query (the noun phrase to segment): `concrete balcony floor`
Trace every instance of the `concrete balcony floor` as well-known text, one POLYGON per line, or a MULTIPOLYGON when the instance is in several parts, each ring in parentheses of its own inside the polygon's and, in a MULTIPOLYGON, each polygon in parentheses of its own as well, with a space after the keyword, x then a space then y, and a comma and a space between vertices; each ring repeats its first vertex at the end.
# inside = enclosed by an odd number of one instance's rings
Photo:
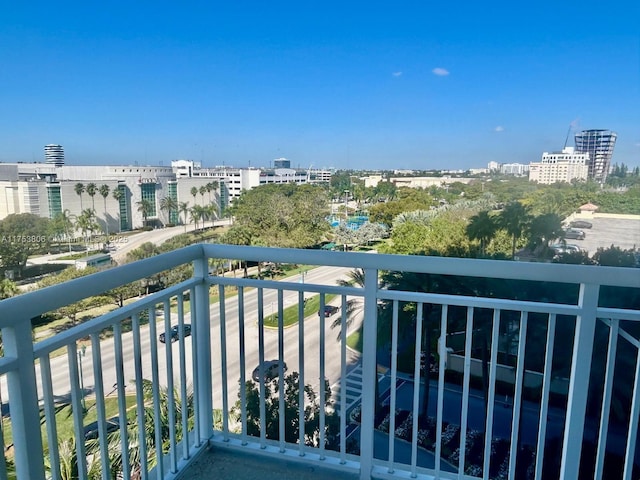
POLYGON ((335 480, 359 480, 358 474, 343 471, 309 461, 305 461, 304 458, 289 456, 277 453, 270 454, 258 453, 248 449, 241 449, 229 448, 216 443, 200 454, 177 478, 181 480, 211 480, 215 479, 236 480, 324 480, 328 478, 335 480))

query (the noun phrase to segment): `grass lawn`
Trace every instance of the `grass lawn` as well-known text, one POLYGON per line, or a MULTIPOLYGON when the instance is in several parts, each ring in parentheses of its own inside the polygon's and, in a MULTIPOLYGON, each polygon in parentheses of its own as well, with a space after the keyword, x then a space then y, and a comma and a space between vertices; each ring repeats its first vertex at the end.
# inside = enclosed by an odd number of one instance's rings
MULTIPOLYGON (((56 424, 57 428, 58 442, 74 437, 74 429, 71 404, 57 410, 56 417, 56 424)), ((88 425, 97 420, 97 411, 95 405, 96 403, 94 398, 86 398, 86 404, 87 412, 84 418, 84 426, 88 425)), ((105 398, 105 408, 106 418, 108 419, 118 415, 118 400, 116 396, 105 398)), ((5 446, 12 443, 12 432, 10 420, 3 418, 3 430, 5 446)), ((40 412, 43 419, 41 429, 44 447, 46 451, 48 442, 46 435, 46 424, 44 421, 44 413, 40 412)), ((127 411, 135 406, 136 399, 134 395, 127 395, 126 398, 127 411)))
MULTIPOLYGON (((293 325, 298 322, 298 304, 294 304, 284 309, 283 314, 283 326, 286 327, 293 325)), ((315 295, 311 297, 307 297, 304 309, 304 317, 317 314, 320 308, 320 295, 315 295)), ((264 317, 264 326, 268 328, 278 328, 278 312, 264 317)), ((325 295, 325 304, 328 304, 336 295, 325 295)))
POLYGON ((362 328, 357 328, 359 329, 347 336, 347 345, 351 348, 359 352, 362 352, 363 339, 362 334, 362 328))

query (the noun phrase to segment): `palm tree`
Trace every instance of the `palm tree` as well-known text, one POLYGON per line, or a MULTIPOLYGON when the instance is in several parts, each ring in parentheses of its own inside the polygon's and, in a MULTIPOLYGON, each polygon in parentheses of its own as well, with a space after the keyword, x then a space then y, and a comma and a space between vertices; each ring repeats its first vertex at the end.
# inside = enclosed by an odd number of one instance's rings
POLYGON ((99 187, 99 192, 102 197, 103 197, 104 209, 105 232, 106 234, 107 240, 107 244, 108 242, 109 232, 107 216, 106 199, 108 196, 110 192, 110 188, 108 185, 104 184, 99 187))
POLYGON ((528 232, 530 236, 530 244, 542 257, 548 257, 549 243, 556 238, 563 238, 565 233, 562 227, 562 219, 557 213, 547 213, 533 218, 528 226, 528 232))
POLYGON ((529 215, 526 207, 516 200, 506 205, 500 214, 499 220, 498 222, 499 226, 506 230, 508 234, 512 237, 512 258, 515 258, 516 242, 522 235, 529 222, 529 215))
POLYGON ((97 185, 94 183, 89 183, 86 188, 86 190, 87 194, 91 197, 92 203, 92 207, 95 211, 95 208, 94 197, 97 192, 97 185))
POLYGON ((80 183, 76 183, 74 187, 74 190, 76 194, 80 197, 81 209, 80 208, 81 212, 83 210, 82 197, 82 193, 85 192, 85 188, 84 184, 80 183))
POLYGON ((215 205, 211 204, 210 204, 205 207, 207 219, 208 218, 211 220, 212 224, 212 229, 215 225, 215 221, 217 218, 217 209, 215 205))
POLYGON ((87 254, 89 249, 89 241, 94 231, 98 230, 99 226, 96 221, 95 215, 95 211, 91 209, 84 209, 81 214, 77 217, 76 224, 76 229, 81 231, 82 235, 85 239, 85 243, 87 250, 87 254))
POLYGON ((143 226, 146 227, 148 218, 151 213, 152 209, 152 205, 150 201, 146 199, 142 199, 141 201, 137 202, 137 211, 141 213, 143 217, 143 226))
POLYGON ((488 244, 494 236, 497 229, 497 225, 493 218, 490 216, 488 211, 482 211, 470 218, 470 222, 466 228, 466 233, 470 240, 480 240, 481 250, 481 255, 485 256, 486 252, 486 248, 488 244))
POLYGON ((167 211, 169 223, 173 223, 171 217, 171 213, 178 210, 178 202, 172 197, 167 196, 162 198, 160 202, 160 209, 163 211, 167 211))
POLYGON ((183 215, 184 220, 183 220, 185 232, 186 234, 187 219, 187 215, 189 212, 189 203, 187 202, 179 202, 177 210, 178 208, 179 213, 182 213, 183 215))
POLYGON ((197 202, 196 201, 196 199, 198 192, 198 188, 194 186, 190 190, 190 194, 193 196, 194 200, 194 206, 197 202))
POLYGON ((202 204, 204 207, 204 196, 207 191, 207 190, 206 186, 202 185, 204 186, 200 186, 199 191, 200 195, 201 195, 202 204))
POLYGON ((205 211, 204 213, 204 209, 205 208, 200 205, 194 205, 190 210, 190 214, 195 227, 194 231, 198 229, 198 224, 201 219, 204 219, 205 211))
MULTIPOLYGON (((124 195, 123 191, 119 189, 121 188, 116 187, 113 191, 112 193, 112 197, 117 201, 118 201, 118 205, 120 205, 120 202, 124 195)), ((121 228, 121 222, 120 213, 119 213, 118 214, 118 220, 119 232, 121 228)))

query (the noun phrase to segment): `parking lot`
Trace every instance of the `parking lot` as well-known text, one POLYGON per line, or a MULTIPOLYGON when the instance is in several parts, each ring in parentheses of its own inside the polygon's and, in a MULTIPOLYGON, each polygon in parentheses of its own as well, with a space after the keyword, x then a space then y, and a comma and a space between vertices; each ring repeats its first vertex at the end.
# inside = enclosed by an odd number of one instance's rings
POLYGON ((588 252, 591 257, 600 247, 607 248, 613 245, 625 249, 640 248, 640 219, 616 218, 608 218, 596 217, 587 219, 581 218, 574 219, 586 220, 592 224, 592 229, 579 229, 584 231, 586 235, 585 240, 567 240, 567 243, 576 244, 588 252))

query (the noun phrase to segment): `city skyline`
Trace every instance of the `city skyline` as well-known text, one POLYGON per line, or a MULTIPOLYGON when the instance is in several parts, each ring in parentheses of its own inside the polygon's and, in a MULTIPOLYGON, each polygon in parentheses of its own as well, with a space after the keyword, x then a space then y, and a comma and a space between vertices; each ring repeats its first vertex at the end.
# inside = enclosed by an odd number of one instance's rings
POLYGON ((0 133, 0 162, 44 162, 44 145, 62 144, 67 165, 124 164, 170 165, 170 161, 183 158, 201 162, 203 166, 268 166, 275 158, 286 157, 293 167, 360 169, 463 169, 485 167, 488 162, 525 163, 538 161, 542 152, 561 150, 568 132, 571 146, 575 131, 606 128, 619 134, 611 163, 640 166, 640 47, 636 23, 640 6, 624 1, 624 11, 586 2, 573 5, 543 2, 525 13, 508 3, 430 6, 418 1, 392 7, 378 3, 321 4, 237 5, 110 4, 102 9, 79 3, 69 7, 40 2, 14 6, 3 15, 0 39, 4 47, 0 84, 5 94, 0 133))

